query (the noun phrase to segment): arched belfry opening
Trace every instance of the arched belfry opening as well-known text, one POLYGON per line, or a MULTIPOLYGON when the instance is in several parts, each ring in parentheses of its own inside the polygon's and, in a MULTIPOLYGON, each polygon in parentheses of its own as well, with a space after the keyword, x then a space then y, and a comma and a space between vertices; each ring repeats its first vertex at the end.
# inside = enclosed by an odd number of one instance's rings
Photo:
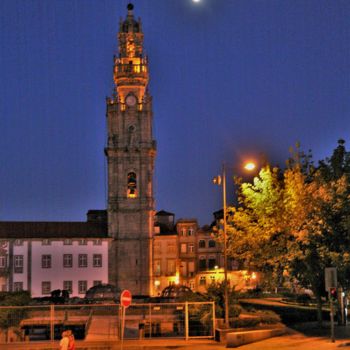
POLYGON ((135 172, 129 172, 127 176, 127 197, 130 198, 136 198, 137 196, 137 176, 135 172))

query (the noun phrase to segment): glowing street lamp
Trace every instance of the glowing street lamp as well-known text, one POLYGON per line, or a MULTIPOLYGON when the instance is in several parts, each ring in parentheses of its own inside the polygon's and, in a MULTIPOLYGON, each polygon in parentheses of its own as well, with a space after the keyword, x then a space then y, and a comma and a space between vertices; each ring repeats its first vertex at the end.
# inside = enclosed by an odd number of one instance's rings
MULTIPOLYGON (((215 176, 213 180, 213 184, 222 185, 223 209, 223 225, 224 247, 223 246, 224 254, 224 291, 225 297, 224 295, 225 307, 225 319, 224 321, 227 328, 229 327, 229 305, 228 290, 227 267, 227 219, 226 214, 227 216, 226 193, 226 167, 223 162, 222 169, 222 175, 215 176)), ((255 169, 255 164, 252 162, 247 162, 243 167, 245 169, 250 171, 255 169)))
POLYGON ((244 166, 244 169, 249 170, 247 171, 251 171, 254 170, 256 166, 255 163, 251 162, 247 162, 244 166))

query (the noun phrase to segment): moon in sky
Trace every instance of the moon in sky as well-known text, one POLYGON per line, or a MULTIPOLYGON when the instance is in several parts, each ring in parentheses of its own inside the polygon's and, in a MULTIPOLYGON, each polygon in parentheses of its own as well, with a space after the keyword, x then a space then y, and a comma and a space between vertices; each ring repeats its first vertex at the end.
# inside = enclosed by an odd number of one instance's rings
POLYGON ((197 3, 201 1, 202 0, 192 0, 192 1, 197 3))

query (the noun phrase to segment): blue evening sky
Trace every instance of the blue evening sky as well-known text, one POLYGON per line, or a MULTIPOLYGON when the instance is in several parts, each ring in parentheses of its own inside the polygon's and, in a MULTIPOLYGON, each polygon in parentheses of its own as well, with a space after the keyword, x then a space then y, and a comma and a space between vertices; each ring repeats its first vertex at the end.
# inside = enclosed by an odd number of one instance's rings
MULTIPOLYGON (((312 149, 316 160, 330 155, 339 138, 344 138, 350 147, 350 0, 202 0, 198 3, 188 0, 134 0, 134 15, 142 18, 146 52, 149 56, 151 76, 150 90, 153 97, 155 138, 158 144, 155 179, 155 195, 157 210, 163 209, 175 213, 176 217, 198 218, 201 225, 211 222, 213 212, 221 207, 221 192, 210 181, 220 171, 222 162, 232 165, 237 174, 244 158, 266 159, 281 166, 289 155, 289 147, 299 140, 304 150, 312 149)), ((88 209, 102 209, 106 207, 106 162, 103 151, 106 138, 105 97, 113 93, 112 56, 117 53, 117 34, 120 17, 126 18, 126 0, 1 0, 0 9, 0 220, 83 221, 88 209)), ((234 197, 230 189, 229 201, 234 197)))

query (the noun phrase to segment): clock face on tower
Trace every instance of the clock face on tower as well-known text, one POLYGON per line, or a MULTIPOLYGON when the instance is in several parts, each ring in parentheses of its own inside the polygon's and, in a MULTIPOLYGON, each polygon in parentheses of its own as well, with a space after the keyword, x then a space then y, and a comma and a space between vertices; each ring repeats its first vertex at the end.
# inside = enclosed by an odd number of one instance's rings
POLYGON ((129 106, 133 106, 135 105, 137 101, 136 102, 136 97, 133 95, 128 95, 126 98, 126 104, 129 106))

